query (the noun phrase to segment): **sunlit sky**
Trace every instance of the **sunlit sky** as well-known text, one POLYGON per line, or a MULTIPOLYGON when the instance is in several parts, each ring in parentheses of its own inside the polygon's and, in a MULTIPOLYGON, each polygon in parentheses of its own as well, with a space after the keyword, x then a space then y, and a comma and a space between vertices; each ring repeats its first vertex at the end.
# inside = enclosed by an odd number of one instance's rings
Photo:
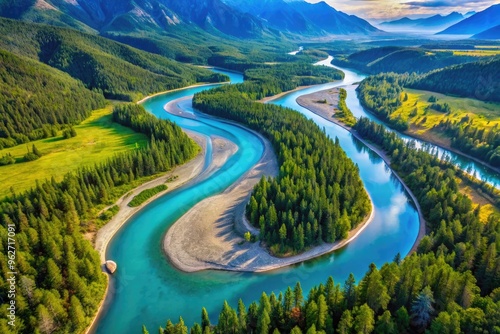
MULTIPOLYGON (((366 19, 370 19, 378 21, 387 19, 400 18, 405 16, 412 17, 416 17, 429 16, 437 14, 445 15, 455 11, 465 14, 466 12, 473 11, 477 12, 485 9, 490 6, 500 2, 499 1, 483 0, 470 1, 458 0, 370 0, 324 0, 333 7, 349 14, 354 14, 366 19)), ((307 2, 316 3, 323 0, 306 0, 307 2)))

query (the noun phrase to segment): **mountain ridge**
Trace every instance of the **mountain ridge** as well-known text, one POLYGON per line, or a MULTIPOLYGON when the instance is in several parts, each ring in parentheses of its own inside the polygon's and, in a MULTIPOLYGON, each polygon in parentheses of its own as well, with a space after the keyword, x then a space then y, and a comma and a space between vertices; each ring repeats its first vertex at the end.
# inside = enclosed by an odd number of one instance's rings
POLYGON ((476 39, 496 40, 499 40, 500 38, 500 25, 498 25, 494 27, 486 30, 471 37, 471 38, 476 39))
POLYGON ((180 2, 172 0, 109 0, 105 1, 95 0, 22 0, 13 4, 5 2, 0 3, 0 16, 32 22, 71 27, 86 31, 93 30, 101 33, 110 31, 125 32, 148 30, 153 30, 161 32, 169 31, 179 26, 187 26, 194 24, 206 30, 218 32, 242 38, 259 37, 265 32, 269 33, 258 19, 237 10, 227 5, 220 0, 189 0, 180 2))
POLYGON ((449 14, 444 16, 440 14, 435 15, 425 18, 413 19, 406 17, 396 20, 392 21, 388 21, 380 23, 380 26, 384 28, 399 28, 403 27, 416 29, 416 28, 429 30, 432 29, 441 30, 461 21, 467 17, 457 12, 453 12, 449 14))
POLYGON ((227 4, 264 20, 270 27, 288 31, 292 33, 312 33, 318 35, 326 35, 331 34, 335 35, 356 34, 361 34, 365 35, 373 33, 380 33, 381 31, 362 18, 339 11, 323 1, 314 4, 301 0, 294 1, 274 0, 265 0, 258 3, 250 2, 243 0, 222 0, 227 4))
POLYGON ((472 35, 480 33, 494 27, 500 23, 500 4, 496 4, 491 6, 484 10, 475 14, 470 17, 459 22, 444 30, 437 33, 438 34, 455 34, 472 35))

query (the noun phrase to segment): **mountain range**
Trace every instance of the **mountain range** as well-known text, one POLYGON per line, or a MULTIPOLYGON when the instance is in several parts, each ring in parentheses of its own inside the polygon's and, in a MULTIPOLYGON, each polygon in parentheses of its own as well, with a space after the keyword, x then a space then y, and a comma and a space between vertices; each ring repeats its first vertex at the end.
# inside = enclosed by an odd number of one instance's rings
POLYGON ((500 40, 500 25, 498 25, 496 26, 473 36, 471 37, 475 39, 494 40, 500 40))
POLYGON ((292 1, 278 0, 263 0, 258 2, 254 2, 245 0, 222 0, 227 4, 232 6, 261 19, 269 26, 284 31, 288 31, 293 33, 330 34, 340 35, 349 34, 367 34, 381 32, 379 30, 366 21, 354 15, 349 15, 335 9, 323 1, 313 4, 299 0, 292 1))
POLYGON ((440 15, 440 14, 425 18, 415 19, 411 19, 407 17, 402 18, 398 20, 390 21, 381 23, 380 26, 385 29, 405 29, 403 30, 412 29, 420 29, 440 31, 452 25, 461 21, 473 14, 469 13, 463 15, 457 12, 453 12, 445 16, 440 15))
POLYGON ((441 34, 450 34, 471 35, 478 34, 482 32, 492 28, 500 24, 500 4, 496 4, 461 21, 438 33, 441 34))
POLYGON ((163 33, 191 29, 195 26, 213 34, 221 34, 244 38, 254 38, 279 35, 283 32, 315 35, 338 34, 368 34, 380 31, 359 17, 340 12, 323 2, 311 4, 301 0, 290 2, 279 0, 267 0, 256 2, 238 0, 105 0, 20 0, 16 1, 0 0, 0 16, 27 21, 74 28, 88 32, 111 33, 128 33, 147 30, 163 33))

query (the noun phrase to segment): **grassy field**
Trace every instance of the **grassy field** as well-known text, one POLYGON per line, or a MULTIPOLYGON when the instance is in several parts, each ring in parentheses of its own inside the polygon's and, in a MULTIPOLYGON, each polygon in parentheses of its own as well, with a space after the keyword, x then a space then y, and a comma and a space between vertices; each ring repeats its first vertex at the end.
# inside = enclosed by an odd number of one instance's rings
MULTIPOLYGON (((453 52, 453 55, 458 56, 467 56, 486 57, 490 57, 500 55, 500 47, 497 45, 493 45, 489 46, 477 46, 472 50, 450 49, 436 49, 431 51, 436 52, 453 52)), ((427 54, 433 54, 435 53, 429 52, 427 54)))
POLYGON ((480 205, 479 217, 481 222, 486 223, 490 215, 494 214, 500 217, 500 209, 495 204, 495 200, 485 193, 474 184, 466 179, 456 178, 458 183, 460 192, 467 195, 471 199, 475 205, 474 208, 477 208, 477 205, 480 205))
POLYGON ((449 139, 443 136, 438 131, 433 131, 433 127, 437 125, 443 120, 449 119, 455 121, 460 121, 463 117, 467 116, 472 120, 474 125, 481 128, 490 129, 496 124, 500 124, 500 103, 483 102, 475 99, 454 97, 427 91, 405 89, 404 94, 408 94, 408 100, 403 102, 401 107, 392 114, 391 118, 402 118, 410 123, 409 133, 421 136, 425 139, 435 142, 442 145, 449 145, 449 139), (438 105, 446 103, 450 105, 452 112, 448 114, 434 110, 429 106, 433 103, 428 101, 431 96, 436 96, 438 105))
POLYGON ((486 57, 495 56, 500 54, 500 50, 453 50, 453 54, 457 56, 469 56, 486 57))
POLYGON ((26 145, 21 145, 11 148, 0 150, 0 155, 11 153, 18 161, 22 161, 28 146, 30 149, 33 143, 43 155, 40 159, 30 162, 19 162, 15 164, 0 167, 0 197, 2 198, 10 193, 11 186, 17 193, 35 186, 35 180, 42 180, 49 179, 53 176, 57 179, 61 179, 63 175, 80 167, 92 165, 104 161, 116 154, 144 146, 149 142, 147 137, 119 124, 112 122, 111 116, 113 105, 93 112, 92 116, 80 124, 74 127, 77 133, 76 137, 64 140, 62 136, 40 140, 26 145))

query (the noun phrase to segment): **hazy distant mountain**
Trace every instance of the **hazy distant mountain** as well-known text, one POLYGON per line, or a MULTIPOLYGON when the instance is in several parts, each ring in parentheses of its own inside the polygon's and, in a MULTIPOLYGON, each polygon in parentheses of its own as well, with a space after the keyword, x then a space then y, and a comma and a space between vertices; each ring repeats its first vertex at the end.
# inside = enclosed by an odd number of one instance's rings
POLYGON ((498 25, 496 26, 473 36, 472 37, 472 38, 477 39, 500 40, 500 25, 498 25))
POLYGON ((477 13, 466 19, 438 33, 441 34, 461 34, 466 35, 477 34, 487 30, 496 26, 500 24, 500 4, 496 4, 488 8, 481 12, 477 13))
POLYGON ((177 26, 194 24, 206 30, 214 30, 239 37, 252 37, 262 35, 263 25, 261 20, 227 5, 220 0, 105 0, 17 0, 15 1, 0 1, 0 16, 2 16, 36 22, 41 22, 54 25, 65 26, 87 30, 91 28, 101 32, 110 31, 127 32, 137 30, 165 30, 177 26))
POLYGON ((407 17, 402 18, 398 20, 385 22, 384 22, 379 25, 383 28, 392 29, 402 29, 407 30, 414 29, 439 30, 444 29, 450 26, 463 20, 465 16, 457 12, 453 12, 448 15, 444 16, 439 14, 427 18, 415 19, 411 19, 407 17))
POLYGON ((315 34, 350 34, 354 33, 363 34, 368 34, 380 31, 361 18, 338 11, 324 2, 313 4, 300 0, 293 1, 275 0, 250 1, 246 0, 223 0, 229 5, 256 16, 266 21, 269 26, 278 29, 296 33, 302 33, 307 32, 315 34))

